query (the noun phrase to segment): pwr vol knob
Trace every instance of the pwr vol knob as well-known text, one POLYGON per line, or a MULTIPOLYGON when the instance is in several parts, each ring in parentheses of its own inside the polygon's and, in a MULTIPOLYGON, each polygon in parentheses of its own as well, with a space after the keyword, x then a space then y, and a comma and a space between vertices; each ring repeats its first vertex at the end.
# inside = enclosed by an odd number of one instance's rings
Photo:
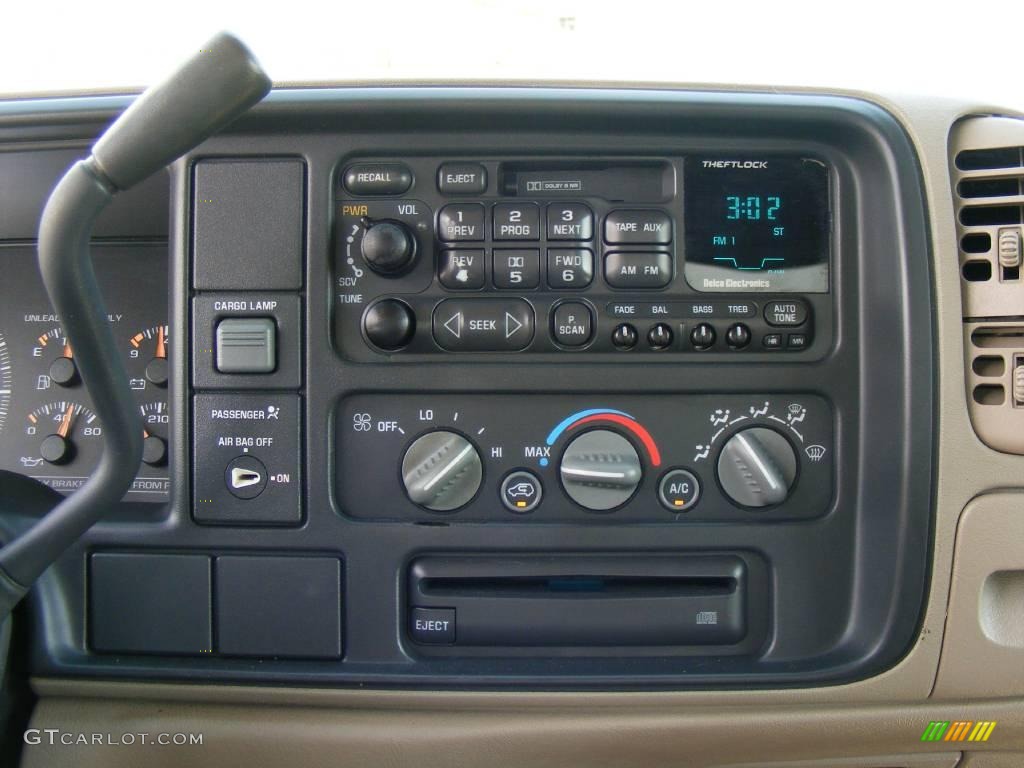
POLYGON ((416 504, 429 510, 443 512, 455 510, 467 504, 478 493, 482 480, 482 464, 479 452, 471 442, 460 434, 445 430, 437 430, 423 435, 414 441, 406 451, 402 464, 403 481, 408 497, 416 504))
POLYGON ((407 271, 412 265, 416 256, 416 239, 405 225, 397 221, 384 220, 371 224, 364 234, 360 246, 362 255, 371 269, 379 274, 390 277, 397 276, 407 271))

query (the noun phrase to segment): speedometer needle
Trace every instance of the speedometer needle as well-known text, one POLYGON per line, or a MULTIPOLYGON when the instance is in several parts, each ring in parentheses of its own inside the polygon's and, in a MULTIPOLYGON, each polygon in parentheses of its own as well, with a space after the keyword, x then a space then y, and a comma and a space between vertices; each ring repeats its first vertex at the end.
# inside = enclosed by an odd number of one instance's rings
POLYGON ((59 427, 57 431, 57 435, 66 439, 70 430, 74 409, 74 405, 69 405, 65 413, 64 414, 59 427))

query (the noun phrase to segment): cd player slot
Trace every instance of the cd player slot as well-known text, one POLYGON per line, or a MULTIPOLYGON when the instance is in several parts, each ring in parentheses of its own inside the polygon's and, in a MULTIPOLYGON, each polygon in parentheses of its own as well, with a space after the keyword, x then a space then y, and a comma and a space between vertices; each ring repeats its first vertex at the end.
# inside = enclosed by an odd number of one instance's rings
POLYGON ((487 647, 570 646, 681 646, 734 645, 746 638, 747 567, 741 558, 729 555, 674 555, 645 557, 546 557, 509 559, 486 557, 428 557, 415 560, 410 571, 409 631, 413 643, 487 647))

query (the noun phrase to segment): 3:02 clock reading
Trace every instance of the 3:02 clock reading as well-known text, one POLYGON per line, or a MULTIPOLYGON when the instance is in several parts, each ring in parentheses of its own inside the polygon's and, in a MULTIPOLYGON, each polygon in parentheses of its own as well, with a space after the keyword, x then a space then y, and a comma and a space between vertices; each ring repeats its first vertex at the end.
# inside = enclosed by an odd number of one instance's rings
POLYGON ((765 220, 774 221, 778 219, 778 213, 782 206, 781 196, 745 196, 731 195, 725 197, 726 205, 726 220, 748 220, 752 221, 765 220))

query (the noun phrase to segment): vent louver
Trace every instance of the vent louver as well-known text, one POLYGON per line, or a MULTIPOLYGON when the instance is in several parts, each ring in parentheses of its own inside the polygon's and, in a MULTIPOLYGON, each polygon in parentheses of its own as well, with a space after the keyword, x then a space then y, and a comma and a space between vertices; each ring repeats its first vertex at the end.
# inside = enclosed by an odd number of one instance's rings
POLYGON ((951 131, 950 164, 957 232, 962 294, 967 402, 975 430, 984 443, 1000 451, 1024 454, 1024 280, 1021 273, 1024 256, 1024 120, 999 117, 973 117, 958 122, 951 131))

